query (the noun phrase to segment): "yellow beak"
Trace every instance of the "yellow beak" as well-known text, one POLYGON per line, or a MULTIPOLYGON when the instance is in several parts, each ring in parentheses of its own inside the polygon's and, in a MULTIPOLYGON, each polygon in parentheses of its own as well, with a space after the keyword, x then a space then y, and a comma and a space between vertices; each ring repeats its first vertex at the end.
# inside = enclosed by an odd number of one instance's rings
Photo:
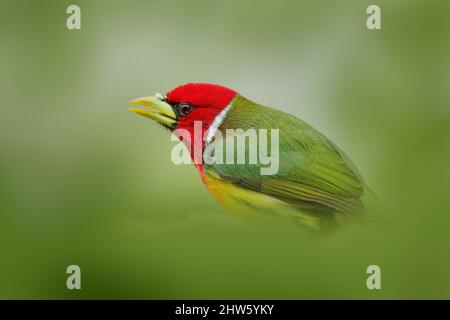
POLYGON ((164 101, 163 101, 161 96, 158 94, 154 96, 145 97, 132 100, 130 103, 140 105, 147 108, 142 108, 130 107, 129 110, 146 117, 156 121, 170 128, 175 128, 178 123, 175 112, 173 110, 171 105, 164 101))

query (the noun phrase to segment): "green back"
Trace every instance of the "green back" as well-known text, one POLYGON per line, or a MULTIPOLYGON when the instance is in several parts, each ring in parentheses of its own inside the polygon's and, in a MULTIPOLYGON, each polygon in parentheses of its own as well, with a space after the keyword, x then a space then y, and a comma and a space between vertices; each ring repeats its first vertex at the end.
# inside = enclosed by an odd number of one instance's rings
MULTIPOLYGON (((291 204, 306 212, 315 214, 324 212, 360 213, 364 211, 364 205, 361 199, 367 189, 361 177, 356 168, 340 149, 336 147, 330 140, 305 122, 289 114, 257 104, 241 96, 237 96, 219 129, 225 136, 225 129, 233 129, 240 128, 246 130, 251 128, 258 129, 279 129, 279 172, 274 175, 261 175, 261 163, 255 164, 220 164, 204 165, 205 173, 219 178, 243 188, 264 193, 278 199, 291 204)), ((270 138, 268 138, 268 149, 270 153, 270 138)))

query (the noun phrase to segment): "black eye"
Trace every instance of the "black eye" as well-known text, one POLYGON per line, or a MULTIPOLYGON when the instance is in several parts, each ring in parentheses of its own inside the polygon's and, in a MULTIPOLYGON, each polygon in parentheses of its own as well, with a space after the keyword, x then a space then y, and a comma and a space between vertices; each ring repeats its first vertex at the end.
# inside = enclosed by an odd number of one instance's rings
POLYGON ((191 105, 187 103, 181 103, 178 105, 178 109, 181 116, 186 116, 191 113, 192 109, 193 109, 191 105))

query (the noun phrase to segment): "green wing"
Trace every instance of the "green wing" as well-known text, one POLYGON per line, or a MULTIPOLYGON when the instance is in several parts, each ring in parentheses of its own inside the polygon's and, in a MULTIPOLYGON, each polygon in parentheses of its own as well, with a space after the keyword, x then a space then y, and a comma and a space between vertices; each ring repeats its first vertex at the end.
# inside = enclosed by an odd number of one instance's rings
POLYGON ((204 169, 208 173, 246 189, 260 192, 296 206, 304 212, 315 214, 325 212, 359 213, 365 210, 361 199, 365 191, 365 185, 361 177, 352 163, 335 145, 324 136, 306 123, 288 114, 252 102, 240 96, 236 100, 220 128, 224 133, 227 128, 241 128, 245 130, 252 128, 279 129, 279 170, 277 174, 270 176, 265 176, 260 174, 261 164, 221 164, 205 165, 204 169))

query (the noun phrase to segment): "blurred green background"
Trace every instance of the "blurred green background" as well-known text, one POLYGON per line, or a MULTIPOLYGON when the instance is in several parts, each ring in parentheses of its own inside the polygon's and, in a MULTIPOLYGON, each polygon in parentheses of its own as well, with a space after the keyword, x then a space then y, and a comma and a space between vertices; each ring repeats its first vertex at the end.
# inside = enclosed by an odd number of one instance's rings
POLYGON ((263 1, 259 0, 197 1, 60 1, 0 1, 0 93, 0 298, 238 298, 296 299, 303 298, 450 298, 450 4, 445 1, 263 1), (253 100, 291 113, 314 125, 341 147, 356 163, 369 185, 392 210, 384 217, 389 225, 384 228, 350 228, 318 242, 303 238, 298 229, 240 220, 226 213, 207 192, 193 166, 175 166, 170 159, 170 150, 175 143, 164 129, 127 111, 131 98, 163 92, 188 81, 218 83, 230 87, 253 100), (82 291, 66 289, 66 266, 77 263, 82 269, 82 291), (382 267, 382 291, 366 289, 366 267, 372 263, 382 267), (367 5, 378 4, 382 11, 382 31, 369 31, 366 27, 367 5), (78 3, 82 12, 82 30, 69 31, 66 27, 66 7, 78 3))

